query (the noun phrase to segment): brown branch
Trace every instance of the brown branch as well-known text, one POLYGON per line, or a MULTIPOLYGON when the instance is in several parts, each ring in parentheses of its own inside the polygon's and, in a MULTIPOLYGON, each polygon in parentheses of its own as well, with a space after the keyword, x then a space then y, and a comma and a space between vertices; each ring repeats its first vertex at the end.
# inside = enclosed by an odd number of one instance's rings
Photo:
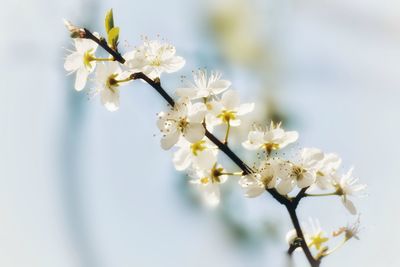
MULTIPOLYGON (((286 207, 290 216, 292 222, 298 236, 301 240, 301 246, 309 263, 313 267, 320 267, 320 260, 315 259, 306 243, 296 212, 296 209, 300 201, 305 195, 305 193, 308 188, 303 188, 295 197, 291 199, 278 193, 275 189, 270 189, 266 188, 266 191, 271 194, 273 198, 286 207)), ((206 129, 205 135, 239 167, 243 172, 244 175, 253 173, 253 170, 236 155, 228 146, 228 145, 222 142, 214 135, 206 129)), ((175 103, 171 96, 163 89, 158 79, 157 80, 153 80, 143 73, 139 72, 131 75, 131 79, 142 79, 157 91, 167 102, 167 103, 173 107, 175 103)), ((125 60, 118 51, 114 50, 108 46, 107 42, 102 38, 100 39, 93 35, 90 31, 85 28, 85 38, 93 40, 95 42, 113 56, 114 59, 124 65, 125 60)), ((289 249, 290 255, 292 251, 290 247, 289 249)))

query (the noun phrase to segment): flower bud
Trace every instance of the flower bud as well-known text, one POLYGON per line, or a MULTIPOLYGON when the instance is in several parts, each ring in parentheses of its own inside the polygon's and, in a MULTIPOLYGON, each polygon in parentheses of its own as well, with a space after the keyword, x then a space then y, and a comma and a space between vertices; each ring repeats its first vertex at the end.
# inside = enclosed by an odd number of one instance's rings
POLYGON ((73 38, 85 38, 86 36, 85 30, 74 25, 69 21, 65 19, 63 19, 64 24, 69 32, 70 32, 70 37, 73 38))

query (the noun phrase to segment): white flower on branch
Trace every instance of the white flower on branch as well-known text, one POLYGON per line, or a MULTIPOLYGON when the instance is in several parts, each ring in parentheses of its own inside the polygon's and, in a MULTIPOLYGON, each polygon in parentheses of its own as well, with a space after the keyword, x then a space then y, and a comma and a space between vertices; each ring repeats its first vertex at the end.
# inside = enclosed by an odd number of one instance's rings
POLYGON ((357 214, 356 208, 353 202, 348 198, 351 196, 360 196, 364 194, 367 186, 363 184, 358 183, 359 179, 352 176, 353 168, 351 168, 347 173, 341 176, 335 176, 334 183, 336 189, 336 193, 341 196, 342 202, 348 211, 353 215, 357 214))
POLYGON ((254 173, 243 176, 239 181, 239 184, 245 192, 245 196, 251 198, 256 197, 264 193, 266 189, 270 189, 275 187, 277 179, 277 173, 276 169, 279 165, 280 159, 267 159, 269 160, 262 161, 258 170, 254 173))
POLYGON ((323 158, 319 163, 316 169, 316 178, 315 185, 319 187, 320 189, 324 190, 330 188, 332 188, 332 182, 334 179, 335 174, 336 176, 336 172, 340 166, 342 161, 340 157, 335 154, 331 153, 329 154, 324 154, 323 158))
POLYGON ((95 89, 95 93, 100 93, 101 101, 104 106, 110 111, 115 111, 119 109, 119 87, 121 82, 129 82, 129 73, 123 72, 118 62, 109 62, 98 65, 95 75, 95 81, 96 85, 95 89))
POLYGON ((249 132, 248 136, 248 140, 242 143, 243 147, 249 150, 265 149, 269 154, 272 150, 276 150, 281 149, 294 142, 298 139, 298 133, 295 131, 291 131, 285 132, 281 127, 281 123, 277 124, 271 121, 270 127, 265 130, 261 129, 260 127, 254 126, 254 130, 249 132))
POLYGON ((254 110, 254 103, 249 103, 241 104, 239 95, 236 91, 230 90, 225 92, 222 96, 220 101, 213 100, 207 103, 207 107, 210 112, 207 117, 207 126, 213 127, 213 126, 221 124, 227 124, 233 127, 239 126, 241 122, 239 118, 240 117, 254 110))
POLYGON ((98 46, 94 41, 87 39, 79 38, 73 39, 75 48, 75 50, 65 58, 64 69, 72 73, 76 72, 76 78, 74 86, 77 91, 81 91, 85 87, 89 74, 93 72, 96 66, 96 63, 94 54, 98 46))
POLYGON ((167 43, 160 42, 159 40, 148 40, 146 39, 143 44, 143 45, 125 54, 124 57, 126 61, 125 65, 133 72, 142 72, 152 79, 159 78, 163 72, 170 73, 176 72, 184 66, 185 60, 181 57, 175 55, 176 51, 175 47, 167 43))
POLYGON ((195 169, 211 169, 217 160, 218 150, 216 146, 211 144, 211 143, 206 137, 194 143, 190 143, 185 138, 181 138, 176 146, 180 148, 173 154, 173 162, 176 169, 180 171, 184 170, 190 167, 190 166, 195 169))
POLYGON ((354 223, 349 223, 347 226, 339 228, 340 229, 336 231, 331 234, 335 237, 339 236, 342 234, 344 234, 345 241, 347 241, 353 238, 354 238, 357 240, 359 240, 359 236, 358 235, 360 231, 360 215, 359 215, 354 223))
POLYGON ((323 244, 329 241, 329 239, 326 234, 322 229, 320 225, 319 220, 314 220, 310 218, 309 219, 309 224, 304 226, 303 228, 304 236, 309 247, 313 247, 313 246, 319 251, 323 248, 323 244))
POLYGON ((190 83, 187 87, 178 88, 176 91, 176 94, 181 97, 189 97, 190 99, 205 98, 210 96, 214 96, 218 95, 226 90, 231 86, 231 82, 227 80, 221 80, 221 74, 217 72, 211 72, 209 77, 206 70, 199 70, 193 73, 194 84, 190 83))
POLYGON ((219 185, 227 181, 228 176, 224 174, 224 169, 219 165, 215 163, 213 167, 209 169, 205 170, 195 170, 190 174, 192 178, 191 183, 195 185, 199 188, 203 201, 209 206, 213 207, 217 206, 220 202, 220 190, 219 185))
POLYGON ((196 103, 192 104, 187 98, 183 98, 176 102, 174 107, 170 111, 158 113, 158 118, 157 125, 163 135, 161 142, 161 147, 166 150, 167 150, 176 144, 181 136, 191 143, 199 142, 205 136, 205 129, 202 123, 206 112, 206 106, 202 103, 196 103))
POLYGON ((301 157, 298 163, 287 161, 283 161, 277 169, 279 178, 282 178, 276 188, 280 194, 285 195, 292 191, 296 185, 300 188, 304 188, 309 186, 313 184, 316 178, 316 168, 321 160, 322 160, 324 155, 320 150, 312 148, 304 148, 301 153, 301 157))

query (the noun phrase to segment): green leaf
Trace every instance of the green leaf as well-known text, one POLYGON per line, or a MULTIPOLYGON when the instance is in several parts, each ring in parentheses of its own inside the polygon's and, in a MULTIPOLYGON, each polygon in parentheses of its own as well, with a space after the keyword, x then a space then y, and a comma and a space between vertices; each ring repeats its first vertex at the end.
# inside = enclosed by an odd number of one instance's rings
POLYGON ((105 28, 107 33, 114 28, 114 27, 113 10, 111 9, 106 13, 105 22, 105 28))
POLYGON ((114 49, 116 48, 119 37, 119 27, 115 27, 111 29, 110 30, 108 33, 108 42, 109 46, 110 46, 114 49))

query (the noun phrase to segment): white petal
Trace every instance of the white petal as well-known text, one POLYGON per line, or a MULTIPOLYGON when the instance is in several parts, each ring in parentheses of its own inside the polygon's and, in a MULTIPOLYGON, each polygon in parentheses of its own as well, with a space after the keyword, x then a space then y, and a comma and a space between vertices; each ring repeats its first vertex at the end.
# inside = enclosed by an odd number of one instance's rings
POLYGON ((302 178, 298 180, 297 181, 297 186, 300 188, 304 188, 309 186, 314 183, 315 179, 315 176, 310 172, 308 171, 304 173, 302 178))
POLYGON ((253 103, 247 103, 240 105, 239 109, 237 111, 237 115, 244 115, 253 111, 255 106, 255 104, 253 103))
POLYGON ((187 87, 189 88, 177 88, 175 92, 176 95, 180 97, 187 97, 191 99, 195 98, 197 94, 196 90, 193 88, 187 87))
POLYGON ((189 142, 194 143, 201 140, 204 137, 205 133, 205 129, 201 123, 189 123, 189 125, 185 128, 184 132, 184 136, 189 142))
POLYGON ((210 149, 207 149, 197 154, 199 155, 195 156, 195 155, 192 156, 193 160, 193 164, 196 168, 205 169, 211 169, 217 160, 217 153, 210 149))
POLYGON ((252 150, 256 150, 260 148, 260 144, 250 142, 248 139, 247 141, 243 142, 242 145, 245 149, 252 150))
POLYGON ((109 89, 103 89, 101 92, 101 101, 102 103, 108 110, 112 112, 118 110, 119 108, 119 90, 118 88, 114 88, 113 91, 109 89))
POLYGON ((294 131, 284 132, 284 137, 279 141, 280 145, 281 149, 289 144, 297 141, 299 134, 298 136, 298 132, 294 131))
POLYGON ((209 85, 209 89, 211 90, 214 95, 217 95, 221 93, 229 88, 231 84, 231 82, 227 80, 217 80, 209 85))
POLYGON ((316 148, 304 148, 301 153, 301 157, 303 161, 304 165, 305 165, 308 167, 312 167, 318 164, 324 157, 324 155, 322 151, 316 148))
POLYGON ((279 184, 276 187, 277 191, 282 195, 286 195, 293 190, 294 186, 295 185, 293 180, 289 179, 285 179, 287 180, 281 180, 279 184))
POLYGON ((186 169, 190 166, 191 162, 190 151, 188 148, 181 148, 174 153, 173 158, 173 162, 176 169, 176 170, 181 171, 185 170, 186 169))
POLYGON ((79 68, 76 73, 75 88, 78 91, 80 91, 85 87, 89 73, 85 68, 79 68))
POLYGON ((64 66, 65 70, 69 71, 73 71, 77 70, 81 67, 83 67, 83 59, 81 54, 75 52, 67 56, 65 60, 64 66))
POLYGON ((342 196, 342 202, 346 208, 352 215, 356 215, 357 213, 356 207, 355 206, 352 201, 351 201, 347 198, 343 198, 342 196))
POLYGON ((163 138, 161 139, 160 144, 161 142, 161 146, 164 150, 168 150, 178 142, 180 136, 180 132, 176 131, 172 133, 167 135, 163 138))
POLYGON ((165 72, 170 73, 175 72, 179 70, 185 65, 185 61, 182 57, 176 56, 177 57, 173 57, 164 61, 162 65, 165 71, 165 72))
POLYGON ((198 123, 202 123, 206 114, 207 110, 207 109, 204 103, 198 102, 192 105, 191 106, 189 110, 188 115, 190 122, 198 123))
POLYGON ((211 184, 204 186, 202 186, 203 199, 208 206, 212 207, 216 207, 220 202, 220 192, 218 184, 212 184, 211 182, 211 184))
POLYGON ((239 119, 233 119, 235 120, 230 120, 230 122, 229 120, 230 126, 235 127, 236 127, 240 126, 241 122, 241 120, 239 119))
POLYGON ((225 109, 230 110, 234 110, 239 106, 240 102, 239 94, 236 91, 230 90, 228 91, 227 91, 222 95, 221 102, 225 109))
POLYGON ((245 197, 253 198, 258 196, 265 192, 265 188, 261 186, 252 186, 254 187, 249 187, 245 192, 245 197))
POLYGON ((77 38, 74 39, 75 46, 78 52, 79 52, 82 54, 92 49, 95 50, 99 46, 95 42, 89 39, 77 38))

